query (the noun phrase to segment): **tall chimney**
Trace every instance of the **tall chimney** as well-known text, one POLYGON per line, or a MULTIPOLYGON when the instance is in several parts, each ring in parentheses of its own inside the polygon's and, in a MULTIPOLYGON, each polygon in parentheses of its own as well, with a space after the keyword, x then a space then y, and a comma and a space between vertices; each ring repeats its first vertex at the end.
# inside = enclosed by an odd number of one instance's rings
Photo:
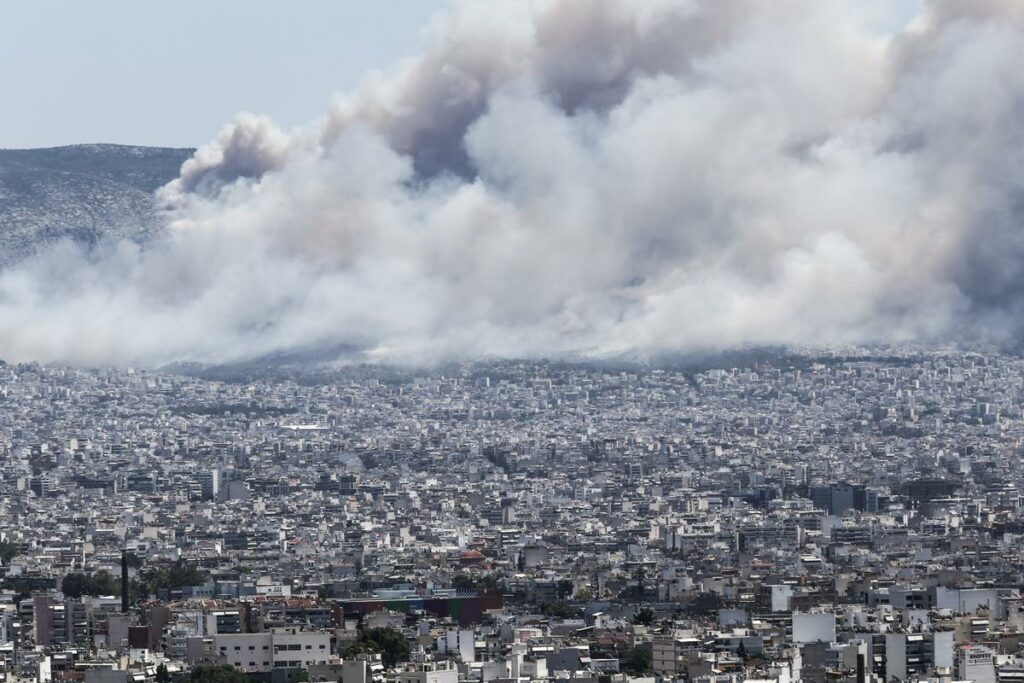
POLYGON ((129 610, 129 591, 128 568, 127 552, 122 549, 121 566, 121 609, 122 613, 127 613, 129 610))

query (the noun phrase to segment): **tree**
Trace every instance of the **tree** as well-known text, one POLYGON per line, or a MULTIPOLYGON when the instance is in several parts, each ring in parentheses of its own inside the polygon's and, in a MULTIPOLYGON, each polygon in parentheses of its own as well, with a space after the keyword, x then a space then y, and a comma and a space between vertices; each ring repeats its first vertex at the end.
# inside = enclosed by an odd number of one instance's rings
POLYGON ((628 585, 619 593, 619 599, 625 602, 641 602, 643 595, 643 587, 638 585, 628 585))
POLYGON ((182 588, 188 586, 202 585, 208 579, 208 573, 200 569, 195 565, 183 559, 179 559, 173 562, 162 561, 147 565, 139 572, 139 577, 136 582, 138 593, 142 596, 147 596, 161 591, 182 588))
POLYGON ((120 595, 120 587, 118 583, 110 573, 105 570, 101 570, 91 575, 90 588, 90 595, 120 595))
POLYGON ((380 649, 375 643, 356 639, 357 640, 349 644, 342 652, 343 659, 354 659, 361 655, 368 654, 380 654, 380 649))
POLYGON ((20 549, 18 545, 9 541, 2 541, 0 544, 0 563, 7 565, 20 553, 20 549))
POLYGON ((66 575, 63 579, 61 585, 61 589, 65 596, 69 598, 76 598, 80 597, 86 593, 88 581, 87 574, 77 572, 66 575))
POLYGON ((407 661, 410 654, 410 647, 403 634, 391 628, 375 628, 363 632, 362 636, 368 640, 377 644, 384 664, 389 667, 393 666, 399 662, 407 661))
POLYGON ((102 570, 93 574, 77 573, 72 573, 65 576, 61 584, 61 589, 65 596, 71 598, 78 598, 84 595, 94 596, 105 595, 115 595, 119 594, 118 584, 108 572, 102 570))
POLYGON ((156 683, 170 683, 170 676, 167 668, 165 664, 161 662, 156 668, 155 677, 156 683))
POLYGON ((403 634, 396 630, 388 627, 379 627, 360 631, 357 641, 348 647, 343 654, 343 657, 348 658, 354 657, 359 654, 370 653, 380 653, 384 666, 391 667, 400 662, 407 661, 411 651, 408 643, 403 634))
POLYGON ((550 618, 554 618, 567 619, 576 617, 577 613, 571 608, 569 604, 563 601, 553 603, 545 603, 540 606, 540 611, 550 618))
POLYGON ((461 573, 452 577, 451 586, 454 588, 466 590, 495 590, 504 591, 506 587, 503 574, 499 572, 495 572, 477 576, 461 573))
POLYGON ((463 590, 475 589, 475 583, 473 578, 465 574, 458 574, 452 577, 451 584, 452 588, 463 590))
POLYGON ((636 624, 648 626, 652 624, 654 620, 654 612, 649 608, 642 608, 636 612, 636 613, 633 617, 633 622, 636 624))
POLYGON ((246 675, 229 665, 203 665, 193 669, 191 673, 190 680, 194 683, 248 683, 248 679, 246 675))
POLYGON ((632 648, 620 662, 622 670, 628 674, 635 677, 642 676, 653 671, 653 652, 651 643, 643 643, 632 648))
POLYGON ((709 615, 715 613, 724 606, 725 603, 719 595, 715 593, 700 593, 689 605, 691 612, 699 614, 709 615))

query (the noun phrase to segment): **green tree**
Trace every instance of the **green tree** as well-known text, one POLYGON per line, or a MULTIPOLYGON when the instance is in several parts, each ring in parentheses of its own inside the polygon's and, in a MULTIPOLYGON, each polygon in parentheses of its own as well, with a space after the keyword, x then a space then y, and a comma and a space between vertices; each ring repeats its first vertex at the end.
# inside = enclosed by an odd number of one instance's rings
POLYGON ((621 669, 626 673, 635 677, 642 676, 653 671, 653 652, 651 643, 643 643, 632 648, 620 662, 621 669))
POLYGON ((66 575, 63 579, 61 585, 61 589, 65 596, 69 598, 76 598, 80 597, 86 593, 88 581, 87 574, 76 572, 66 575))
POLYGON ((465 574, 458 574, 453 576, 451 582, 451 587, 457 589, 466 590, 475 589, 475 583, 473 578, 465 574))
POLYGON ((120 595, 120 588, 119 584, 110 573, 105 570, 100 570, 90 576, 90 595, 120 595))
POLYGON ((2 541, 0 544, 0 561, 4 565, 9 564, 20 552, 19 546, 13 542, 7 541, 2 541))
POLYGON ((577 617, 578 613, 566 602, 561 601, 553 603, 545 603, 540 606, 540 611, 545 615, 551 618, 567 619, 577 617))
POLYGON ((156 668, 155 677, 156 683, 170 683, 170 676, 167 668, 164 663, 160 663, 156 668))
POLYGON ((105 569, 95 573, 89 574, 77 572, 66 575, 61 584, 61 589, 65 596, 71 598, 76 598, 86 595, 94 596, 103 595, 119 595, 119 586, 112 576, 105 569))
POLYGON ((380 653, 384 666, 393 667, 396 663, 407 661, 411 651, 408 642, 402 633, 389 627, 379 627, 360 631, 357 641, 347 648, 342 656, 348 658, 365 653, 380 653))
POLYGON ((194 683, 248 683, 248 679, 246 675, 229 665, 203 665, 193 669, 191 673, 190 680, 194 683))
POLYGON ((628 585, 619 593, 619 599, 625 602, 639 602, 643 596, 643 587, 636 585, 628 585))
POLYGON ((343 659, 356 659, 359 655, 370 654, 380 654, 380 649, 375 643, 356 639, 357 640, 349 644, 342 652, 343 659))
POLYGON ((498 572, 476 576, 460 573, 452 577, 451 586, 454 588, 466 590, 495 590, 504 591, 506 587, 504 575, 498 572))
POLYGON ((147 596, 163 590, 169 590, 204 584, 208 577, 208 573, 200 569, 195 565, 183 559, 179 559, 173 562, 165 561, 155 562, 146 566, 139 572, 139 576, 136 582, 139 596, 147 596))
POLYGON ((633 623, 641 625, 650 626, 654 620, 654 612, 649 608, 641 608, 633 617, 633 623))
POLYGON ((689 605, 690 611, 699 614, 708 615, 716 613, 720 609, 726 605, 719 595, 714 593, 700 593, 689 605))

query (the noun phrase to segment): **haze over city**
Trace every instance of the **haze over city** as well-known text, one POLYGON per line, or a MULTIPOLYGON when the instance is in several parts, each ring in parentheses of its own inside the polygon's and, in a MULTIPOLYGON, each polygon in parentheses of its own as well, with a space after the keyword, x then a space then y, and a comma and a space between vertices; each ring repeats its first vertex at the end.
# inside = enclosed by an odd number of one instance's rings
POLYGON ((0 683, 1024 683, 1024 0, 380 0, 0 2, 0 349, 0 683))
POLYGON ((648 358, 655 354, 780 344, 1014 342, 1021 328, 1022 241, 1019 232, 1021 58, 1024 54, 1021 4, 1008 0, 919 3, 857 2, 562 2, 450 3, 425 23, 417 43, 388 51, 413 54, 347 82, 323 113, 303 125, 279 124, 259 111, 239 114, 181 166, 180 174, 157 191, 156 222, 144 240, 60 241, 0 271, 0 357, 82 365, 233 361, 286 352, 334 349, 357 359, 404 363, 503 357, 648 358))

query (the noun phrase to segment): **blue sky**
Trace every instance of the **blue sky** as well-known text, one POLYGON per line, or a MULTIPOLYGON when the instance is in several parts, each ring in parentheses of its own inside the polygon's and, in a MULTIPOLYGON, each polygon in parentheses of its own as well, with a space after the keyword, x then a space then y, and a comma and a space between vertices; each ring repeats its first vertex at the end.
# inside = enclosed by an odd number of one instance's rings
MULTIPOLYGON (((368 70, 387 68, 399 58, 420 53, 422 28, 447 0, 0 0, 0 148, 49 146, 87 142, 111 142, 148 145, 195 146, 207 141, 240 110, 266 114, 287 127, 305 123, 324 113, 332 93, 351 89, 368 70)), ((919 11, 922 0, 893 0, 879 5, 879 31, 887 32, 902 25, 919 11)))
POLYGON ((420 52, 422 27, 443 4, 443 0, 274 0, 3 0, 0 4, 0 147, 34 147, 89 142, 109 142, 190 147, 206 142, 238 112, 244 110, 267 114, 286 126, 302 124, 324 113, 332 93, 352 88, 366 70, 386 67, 399 58, 420 52))

